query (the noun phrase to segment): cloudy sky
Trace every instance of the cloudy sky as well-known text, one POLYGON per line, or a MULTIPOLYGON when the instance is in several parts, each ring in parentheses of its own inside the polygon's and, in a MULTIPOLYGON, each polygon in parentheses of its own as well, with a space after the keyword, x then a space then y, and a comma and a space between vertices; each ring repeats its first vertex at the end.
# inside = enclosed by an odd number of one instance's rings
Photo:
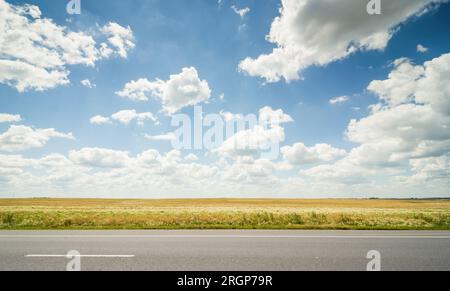
POLYGON ((69 15, 66 10, 67 1, 17 0, 0 0, 0 197, 130 197, 151 198, 200 197, 450 197, 450 42, 448 34, 450 5, 446 0, 405 0, 383 1, 381 15, 368 15, 366 7, 368 0, 111 0, 81 1, 81 14, 69 15), (171 124, 181 114, 191 117, 222 116, 224 127, 247 116, 257 116, 257 123, 225 138, 217 147, 174 148, 177 127, 171 124), (279 144, 276 155, 266 155, 267 147, 251 143, 256 139, 265 144, 279 144))

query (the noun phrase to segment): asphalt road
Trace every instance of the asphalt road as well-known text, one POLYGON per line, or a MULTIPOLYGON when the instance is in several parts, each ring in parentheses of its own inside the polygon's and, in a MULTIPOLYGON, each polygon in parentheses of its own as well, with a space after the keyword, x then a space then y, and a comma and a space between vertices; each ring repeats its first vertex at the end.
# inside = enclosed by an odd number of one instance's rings
POLYGON ((0 270, 49 270, 64 271, 69 261, 65 255, 73 249, 80 253, 81 270, 153 270, 186 271, 262 271, 341 270, 365 271, 370 260, 366 258, 369 251, 376 250, 381 254, 381 270, 443 270, 450 271, 450 232, 418 232, 330 231, 89 231, 85 232, 75 231, 20 231, 16 232, 4 231, 0 233, 0 270))

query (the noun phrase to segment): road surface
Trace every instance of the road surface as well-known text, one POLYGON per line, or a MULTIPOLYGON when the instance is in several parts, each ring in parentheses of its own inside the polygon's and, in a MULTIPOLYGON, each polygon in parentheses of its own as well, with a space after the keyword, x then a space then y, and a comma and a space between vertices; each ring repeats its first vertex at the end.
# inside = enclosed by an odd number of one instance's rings
POLYGON ((369 251, 376 250, 381 256, 381 270, 443 270, 450 271, 450 232, 422 232, 408 231, 404 232, 348 231, 0 231, 0 270, 47 270, 64 271, 69 261, 65 256, 70 250, 79 251, 82 270, 106 271, 111 270, 206 271, 264 271, 343 270, 365 271, 370 260, 366 258, 369 251))

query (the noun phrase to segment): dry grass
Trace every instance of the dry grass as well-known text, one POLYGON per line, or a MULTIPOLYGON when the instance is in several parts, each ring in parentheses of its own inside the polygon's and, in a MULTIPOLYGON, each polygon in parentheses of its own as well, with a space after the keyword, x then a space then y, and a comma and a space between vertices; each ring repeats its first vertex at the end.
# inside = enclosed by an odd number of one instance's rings
POLYGON ((381 229, 450 230, 450 200, 296 200, 280 199, 276 200, 266 199, 206 199, 184 200, 111 200, 89 199, 0 199, 0 229, 381 229))

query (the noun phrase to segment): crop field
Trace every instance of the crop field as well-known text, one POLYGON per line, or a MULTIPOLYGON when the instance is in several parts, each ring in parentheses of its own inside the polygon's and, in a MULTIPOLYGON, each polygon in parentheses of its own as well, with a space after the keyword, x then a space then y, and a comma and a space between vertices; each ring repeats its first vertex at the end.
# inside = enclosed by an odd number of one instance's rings
POLYGON ((181 200, 112 200, 90 199, 0 199, 0 229, 4 230, 25 229, 48 230, 71 229, 91 230, 102 229, 298 229, 341 229, 370 230, 450 230, 450 200, 297 200, 281 199, 277 200, 265 199, 203 199, 181 200))

